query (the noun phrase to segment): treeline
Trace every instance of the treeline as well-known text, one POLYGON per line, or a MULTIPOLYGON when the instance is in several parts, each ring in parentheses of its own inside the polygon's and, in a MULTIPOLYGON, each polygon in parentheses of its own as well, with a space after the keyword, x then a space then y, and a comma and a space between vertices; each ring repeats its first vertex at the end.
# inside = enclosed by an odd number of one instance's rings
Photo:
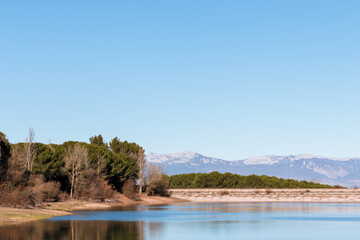
POLYGON ((256 175, 242 176, 237 174, 227 173, 222 174, 216 171, 209 173, 196 173, 186 174, 172 175, 169 180, 170 188, 174 189, 199 188, 335 188, 340 186, 335 186, 325 185, 317 183, 306 181, 299 181, 291 179, 286 179, 274 177, 265 176, 265 175, 260 176, 256 175))
MULTIPOLYGON (((46 144, 34 142, 34 132, 30 129, 27 141, 23 143, 10 144, 5 135, 0 132, 0 204, 13 206, 38 205, 45 201, 56 201, 62 198, 77 198, 101 200, 112 197, 116 191, 122 192, 127 181, 127 192, 134 192, 136 188, 136 180, 141 172, 141 183, 145 183, 145 158, 144 149, 139 144, 122 141, 116 137, 107 144, 101 135, 90 137, 90 143, 69 141, 62 144, 46 144)), ((142 186, 140 186, 139 192, 142 193, 142 186)))

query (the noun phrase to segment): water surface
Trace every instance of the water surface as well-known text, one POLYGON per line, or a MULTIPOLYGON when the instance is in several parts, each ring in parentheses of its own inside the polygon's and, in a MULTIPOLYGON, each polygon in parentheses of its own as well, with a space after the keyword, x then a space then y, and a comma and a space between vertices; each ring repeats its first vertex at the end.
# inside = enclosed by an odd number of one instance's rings
POLYGON ((8 226, 0 228, 0 239, 9 239, 13 240, 22 239, 52 239, 56 240, 69 239, 117 239, 142 240, 157 239, 162 240, 183 239, 210 240, 214 239, 275 240, 322 240, 335 240, 360 239, 360 205, 354 204, 273 203, 182 203, 178 204, 155 206, 136 206, 119 208, 108 211, 80 211, 75 215, 56 217, 51 219, 15 226, 8 226))

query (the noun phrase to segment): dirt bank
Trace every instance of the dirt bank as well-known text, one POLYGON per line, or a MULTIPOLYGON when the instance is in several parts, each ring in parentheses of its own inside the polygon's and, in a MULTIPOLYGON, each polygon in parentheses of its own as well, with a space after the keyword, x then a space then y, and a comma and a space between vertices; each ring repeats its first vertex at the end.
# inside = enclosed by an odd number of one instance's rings
POLYGON ((193 202, 360 202, 360 189, 171 189, 169 191, 172 197, 187 200, 193 202))
POLYGON ((50 203, 48 209, 64 211, 88 210, 97 210, 106 209, 114 207, 119 207, 123 206, 136 205, 141 204, 139 205, 160 204, 168 204, 187 201, 188 200, 179 199, 171 197, 144 196, 141 196, 140 200, 135 201, 135 200, 130 199, 120 193, 115 199, 117 201, 113 203, 92 202, 88 201, 76 200, 67 200, 69 201, 50 203))
POLYGON ((16 224, 59 216, 67 215, 71 214, 71 211, 82 210, 105 210, 109 208, 141 204, 143 205, 156 204, 168 204, 182 202, 187 201, 180 199, 169 197, 142 196, 139 201, 135 201, 128 198, 121 194, 116 196, 116 203, 108 203, 94 202, 78 200, 70 200, 62 202, 49 203, 45 208, 22 209, 18 208, 0 207, 0 225, 12 224, 16 224))

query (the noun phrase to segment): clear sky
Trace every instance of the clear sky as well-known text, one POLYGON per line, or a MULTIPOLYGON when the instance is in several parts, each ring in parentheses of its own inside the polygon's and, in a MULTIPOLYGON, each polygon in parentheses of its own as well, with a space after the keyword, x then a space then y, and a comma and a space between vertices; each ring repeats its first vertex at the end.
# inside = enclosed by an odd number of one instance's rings
POLYGON ((107 141, 116 136, 123 140, 134 141, 145 147, 146 152, 170 153, 191 150, 210 156, 231 160, 267 154, 287 155, 304 153, 336 157, 360 157, 360 1, 302 0, 227 1, 197 0, 162 1, 0 1, 0 130, 6 134, 11 142, 24 141, 30 126, 35 129, 37 141, 59 143, 69 140, 87 141, 92 135, 102 134, 107 141))

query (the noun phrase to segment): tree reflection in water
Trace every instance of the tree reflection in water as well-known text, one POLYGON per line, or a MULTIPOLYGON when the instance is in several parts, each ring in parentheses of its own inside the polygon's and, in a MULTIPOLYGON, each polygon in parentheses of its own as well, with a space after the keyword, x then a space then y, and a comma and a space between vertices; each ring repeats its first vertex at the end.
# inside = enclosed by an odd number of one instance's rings
MULTIPOLYGON (((32 240, 78 240, 82 239, 93 240, 113 240, 117 239, 128 240, 144 240, 143 228, 144 226, 143 222, 122 222, 100 221, 39 221, 37 222, 29 223, 18 225, 12 225, 0 227, 0 239, 5 240, 21 240, 25 239, 32 240)), ((157 226, 158 229, 161 226, 157 226)))

